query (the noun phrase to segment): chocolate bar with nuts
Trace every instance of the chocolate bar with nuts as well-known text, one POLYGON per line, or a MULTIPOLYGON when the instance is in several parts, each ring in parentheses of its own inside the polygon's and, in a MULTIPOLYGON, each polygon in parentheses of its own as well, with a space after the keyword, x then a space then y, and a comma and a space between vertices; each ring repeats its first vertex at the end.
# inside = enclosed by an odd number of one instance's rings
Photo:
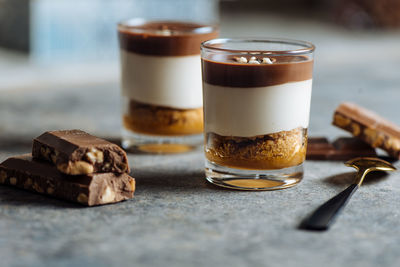
POLYGON ((77 202, 83 205, 90 206, 106 204, 118 202, 132 198, 135 190, 135 179, 126 174, 102 173, 74 176, 70 176, 60 173, 55 166, 43 161, 33 159, 30 154, 18 156, 12 157, 0 164, 0 184, 5 184, 47 195, 57 198, 68 200, 73 202, 77 202))
POLYGON ((129 172, 129 168, 126 153, 117 145, 91 135, 80 130, 66 130, 62 131, 52 131, 46 132, 33 140, 32 156, 35 158, 46 160, 54 164, 60 172, 71 175, 78 175, 102 172, 113 172, 118 173, 129 172))
POLYGON ((351 159, 355 157, 374 157, 377 155, 375 149, 370 146, 361 140, 357 138, 349 137, 342 137, 335 140, 334 142, 330 143, 326 138, 322 137, 316 138, 308 138, 307 152, 306 157, 309 160, 322 160, 345 161, 351 159))
POLYGON ((386 151, 391 156, 395 158, 400 158, 400 127, 376 114, 355 104, 346 102, 339 105, 335 111, 332 124, 351 133, 364 141, 374 148, 380 148, 386 151))

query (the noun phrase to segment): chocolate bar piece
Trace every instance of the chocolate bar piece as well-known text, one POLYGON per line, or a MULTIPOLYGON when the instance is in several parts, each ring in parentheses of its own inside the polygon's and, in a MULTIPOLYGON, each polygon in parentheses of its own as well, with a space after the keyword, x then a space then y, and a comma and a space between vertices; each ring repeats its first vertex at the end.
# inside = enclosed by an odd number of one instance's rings
POLYGON ((66 174, 73 175, 78 175, 102 172, 113 172, 118 173, 129 172, 129 168, 126 153, 117 145, 91 135, 80 130, 65 130, 63 131, 52 131, 46 132, 33 140, 32 156, 35 158, 46 160, 55 164, 58 170, 66 174))
POLYGON ((127 174, 101 173, 76 176, 69 176, 61 173, 52 165, 46 162, 33 159, 30 154, 26 154, 19 156, 11 157, 0 164, 0 184, 4 184, 13 186, 58 198, 80 203, 87 206, 99 205, 118 202, 132 198, 135 190, 135 180, 127 174))
POLYGON ((339 105, 339 106, 335 111, 333 120, 333 124, 351 133, 355 136, 361 139, 370 145, 375 148, 380 148, 386 151, 391 157, 400 158, 400 127, 374 113, 355 104, 346 102, 339 105))
POLYGON ((376 157, 376 150, 361 140, 357 138, 349 137, 343 137, 339 138, 332 143, 330 143, 326 138, 320 137, 322 138, 309 138, 308 141, 306 158, 309 160, 332 160, 345 161, 351 159, 355 157, 376 157))

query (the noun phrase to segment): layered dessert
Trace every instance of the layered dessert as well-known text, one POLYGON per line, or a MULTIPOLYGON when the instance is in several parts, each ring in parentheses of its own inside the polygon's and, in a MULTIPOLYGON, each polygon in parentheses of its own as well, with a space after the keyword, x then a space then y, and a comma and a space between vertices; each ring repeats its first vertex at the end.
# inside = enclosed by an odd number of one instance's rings
POLYGON ((124 128, 134 133, 161 136, 177 136, 199 134, 203 132, 203 122, 201 76, 200 45, 203 41, 215 38, 218 34, 215 27, 191 23, 167 21, 155 21, 151 22, 140 20, 132 20, 119 25, 119 32, 122 78, 122 92, 124 100, 124 107, 123 122, 124 128))
POLYGON ((205 151, 207 160, 215 164, 238 169, 267 170, 281 169, 299 165, 305 160, 307 141, 307 133, 312 86, 312 79, 313 59, 307 55, 301 56, 270 56, 261 53, 244 53, 240 55, 218 54, 210 54, 202 58, 204 101, 205 131, 206 144, 205 151))

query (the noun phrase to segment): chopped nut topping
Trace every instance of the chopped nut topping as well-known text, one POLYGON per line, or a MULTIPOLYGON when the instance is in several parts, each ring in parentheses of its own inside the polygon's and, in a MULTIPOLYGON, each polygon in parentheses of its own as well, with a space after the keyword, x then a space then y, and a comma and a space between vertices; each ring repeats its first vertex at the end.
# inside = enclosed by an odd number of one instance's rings
POLYGON ((163 30, 159 30, 158 29, 157 34, 165 36, 169 36, 172 35, 172 31, 168 29, 161 29, 163 30))
POLYGON ((235 57, 235 60, 239 63, 247 63, 247 58, 243 57, 235 57))
POLYGON ((98 150, 94 148, 91 148, 86 154, 86 158, 93 164, 98 163, 102 163, 104 159, 104 157, 103 152, 98 150))
POLYGON ((266 57, 264 59, 263 57, 262 63, 265 64, 273 64, 273 62, 270 58, 266 57))
MULTIPOLYGON (((235 57, 235 60, 239 63, 259 64, 261 63, 266 64, 272 64, 276 61, 275 59, 266 57, 262 58, 262 60, 257 58, 258 57, 252 56, 248 61, 246 57, 235 57)), ((253 54, 255 53, 250 53, 253 54)))
POLYGON ((11 177, 10 180, 10 184, 12 185, 16 185, 17 183, 17 178, 13 177, 11 177))
POLYGON ((115 200, 115 192, 108 186, 107 186, 102 195, 101 198, 102 203, 107 203, 111 202, 115 200))
POLYGON ((260 64, 260 63, 257 59, 257 58, 253 56, 254 57, 251 57, 248 63, 251 64, 260 64))
POLYGON ((81 192, 77 198, 77 200, 78 202, 86 204, 88 201, 88 196, 86 194, 82 193, 81 192))

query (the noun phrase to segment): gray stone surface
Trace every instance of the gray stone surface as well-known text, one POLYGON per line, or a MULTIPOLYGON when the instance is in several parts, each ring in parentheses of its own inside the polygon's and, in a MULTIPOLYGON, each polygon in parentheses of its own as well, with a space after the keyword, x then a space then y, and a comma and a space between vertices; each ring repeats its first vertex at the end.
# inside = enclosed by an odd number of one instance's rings
MULTIPOLYGON (((203 156, 200 150, 186 154, 165 156, 129 155, 133 175, 137 180, 136 199, 113 205, 87 208, 8 187, 0 186, 0 251, 1 266, 197 266, 363 266, 400 266, 400 223, 400 173, 393 173, 386 176, 376 175, 368 178, 364 186, 357 192, 329 232, 307 232, 298 230, 297 226, 301 219, 319 205, 343 189, 351 182, 354 171, 339 162, 325 162, 307 161, 305 165, 305 178, 298 186, 285 190, 269 192, 242 192, 220 189, 205 182, 203 170, 203 156)), ((265 29, 258 27, 262 35, 281 35, 277 29, 281 29, 288 37, 312 40, 318 45, 310 129, 310 135, 325 135, 332 137, 346 134, 330 125, 333 110, 340 101, 351 100, 373 109, 400 125, 398 102, 400 98, 398 67, 400 60, 399 35, 387 33, 378 35, 343 32, 323 25, 318 27, 306 23, 298 25, 297 32, 279 18, 250 17, 247 22, 270 26, 265 29), (376 45, 383 47, 377 55, 376 45)), ((0 162, 11 155, 29 152, 32 138, 46 130, 79 128, 103 137, 114 139, 119 137, 119 86, 114 83, 87 87, 19 90, 4 92, 0 98, 0 162)), ((224 18, 230 27, 223 28, 226 36, 239 32, 254 36, 257 30, 238 24, 236 17, 224 18)))

